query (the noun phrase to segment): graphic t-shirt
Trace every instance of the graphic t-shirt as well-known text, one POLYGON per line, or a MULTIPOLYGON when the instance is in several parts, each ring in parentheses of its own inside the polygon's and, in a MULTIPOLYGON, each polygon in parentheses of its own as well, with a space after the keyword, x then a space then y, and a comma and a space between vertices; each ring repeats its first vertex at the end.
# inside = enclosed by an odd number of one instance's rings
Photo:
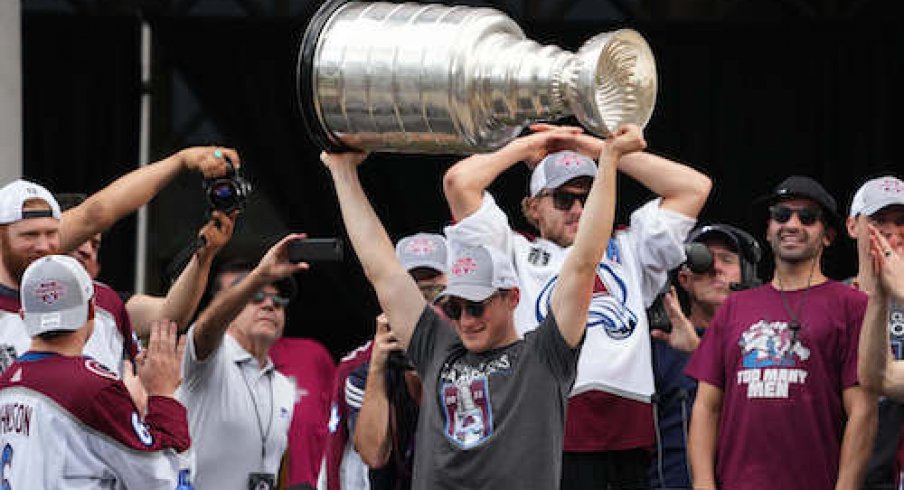
POLYGON ((428 305, 417 324, 407 351, 423 382, 423 396, 418 424, 413 489, 444 489, 559 488, 567 396, 575 379, 578 350, 568 347, 551 313, 542 325, 514 344, 480 353, 467 351, 449 324, 428 305))
POLYGON ((780 292, 769 284, 730 295, 717 312, 686 370, 688 375, 723 390, 723 402, 719 425, 716 473, 720 488, 767 488, 826 489, 834 487, 837 474, 845 413, 842 398, 842 390, 857 385, 857 349, 867 296, 839 282, 829 281, 806 290, 780 292), (799 330, 796 335, 789 325, 798 313, 799 330))

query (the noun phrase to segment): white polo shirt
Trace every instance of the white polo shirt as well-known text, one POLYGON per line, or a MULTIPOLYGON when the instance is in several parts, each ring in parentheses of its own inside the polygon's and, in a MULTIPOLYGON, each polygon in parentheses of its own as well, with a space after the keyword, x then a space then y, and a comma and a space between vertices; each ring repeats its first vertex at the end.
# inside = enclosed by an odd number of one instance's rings
POLYGON ((227 333, 219 347, 204 361, 197 360, 194 342, 194 325, 188 331, 188 342, 182 364, 183 382, 175 396, 187 407, 192 446, 193 480, 197 489, 246 490, 250 473, 265 473, 278 474, 280 461, 287 447, 288 432, 292 416, 295 398, 295 388, 288 378, 276 371, 270 358, 262 370, 257 360, 227 333))

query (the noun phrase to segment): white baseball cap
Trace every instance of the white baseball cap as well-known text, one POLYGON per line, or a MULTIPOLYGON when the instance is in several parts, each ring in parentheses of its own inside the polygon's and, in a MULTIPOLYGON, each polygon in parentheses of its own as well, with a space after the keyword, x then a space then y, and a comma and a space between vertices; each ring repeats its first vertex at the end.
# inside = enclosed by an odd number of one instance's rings
POLYGON ((862 214, 870 216, 886 207, 894 205, 900 205, 904 206, 904 182, 893 176, 884 176, 867 181, 862 185, 854 195, 850 208, 849 216, 852 217, 862 214))
POLYGON ((396 246, 396 254, 403 266, 409 271, 423 267, 433 269, 440 273, 446 273, 447 267, 447 250, 445 238, 441 235, 424 233, 420 233, 400 239, 396 246))
POLYGON ((455 296, 471 301, 483 301, 500 289, 510 289, 518 286, 518 281, 510 259, 497 250, 483 245, 458 247, 450 246, 452 253, 452 259, 448 274, 448 284, 439 297, 455 296))
POLYGON ((36 260, 25 270, 21 283, 20 296, 24 322, 31 337, 50 331, 75 331, 85 324, 88 318, 89 301, 94 297, 94 284, 85 270, 77 260, 71 257, 62 255, 49 255, 36 260))
POLYGON ((8 184, 0 189, 0 225, 12 223, 32 217, 52 217, 59 220, 61 216, 61 211, 58 203, 51 193, 41 185, 19 179, 8 184), (45 201, 51 208, 49 212, 43 211, 23 211, 23 204, 30 199, 39 199, 45 201))
POLYGON ((571 180, 580 177, 596 178, 597 168, 595 161, 580 153, 568 150, 564 150, 547 155, 532 172, 530 182, 530 196, 535 197, 545 189, 556 189, 571 180))

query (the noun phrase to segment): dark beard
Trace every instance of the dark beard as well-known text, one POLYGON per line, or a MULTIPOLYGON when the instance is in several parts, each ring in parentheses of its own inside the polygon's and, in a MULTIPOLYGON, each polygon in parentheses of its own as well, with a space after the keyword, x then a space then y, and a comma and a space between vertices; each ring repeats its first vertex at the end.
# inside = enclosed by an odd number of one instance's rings
POLYGON ((16 254, 10 247, 5 235, 0 235, 0 259, 8 273, 15 279, 16 284, 11 286, 19 287, 23 275, 28 266, 35 260, 28 257, 16 254))

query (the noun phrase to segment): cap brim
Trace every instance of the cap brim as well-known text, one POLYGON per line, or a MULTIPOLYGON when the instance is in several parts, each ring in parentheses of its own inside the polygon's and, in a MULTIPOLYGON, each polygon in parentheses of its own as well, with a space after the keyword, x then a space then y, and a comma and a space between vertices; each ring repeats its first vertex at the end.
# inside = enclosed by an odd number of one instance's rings
POLYGON ((449 286, 440 293, 437 298, 454 297, 459 297, 469 301, 484 301, 497 291, 496 287, 468 284, 459 284, 449 286))
POLYGON ((770 194, 761 196, 753 200, 751 204, 752 216, 756 222, 765 223, 768 218, 768 207, 778 202, 793 199, 806 199, 817 203, 822 212, 828 217, 828 224, 837 231, 842 229, 843 221, 840 215, 828 209, 811 196, 794 193, 789 193, 780 195, 770 194))
POLYGON ((444 273, 445 269, 444 265, 442 265, 434 261, 412 261, 404 264, 405 269, 410 272, 414 269, 423 268, 430 269, 435 271, 439 273, 444 273))

